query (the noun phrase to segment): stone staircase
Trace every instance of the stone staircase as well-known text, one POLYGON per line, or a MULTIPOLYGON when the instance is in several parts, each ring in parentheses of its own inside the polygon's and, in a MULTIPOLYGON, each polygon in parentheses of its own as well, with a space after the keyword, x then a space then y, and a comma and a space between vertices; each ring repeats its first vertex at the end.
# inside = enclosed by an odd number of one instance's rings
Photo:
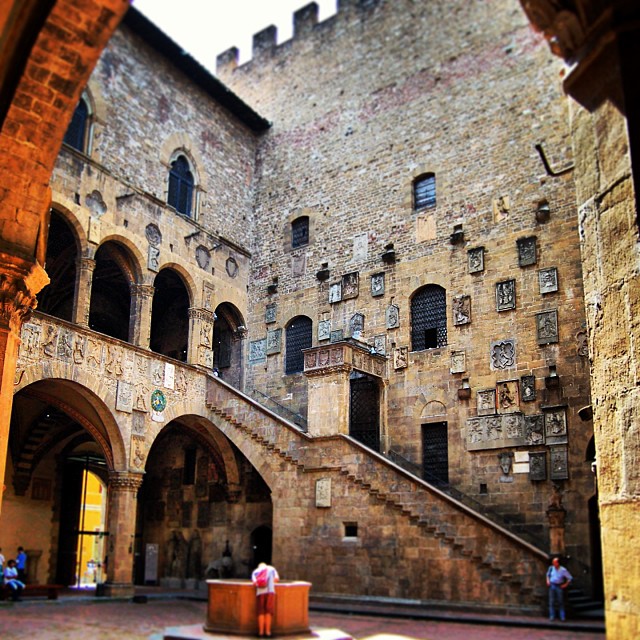
POLYGON ((437 541, 440 553, 471 564, 480 584, 479 601, 539 610, 545 601, 544 576, 548 554, 443 492, 414 476, 386 458, 345 435, 312 437, 250 398, 216 378, 211 378, 208 383, 206 404, 209 410, 233 430, 249 440, 271 456, 275 456, 301 474, 323 472, 334 474, 337 480, 346 483, 350 490, 362 493, 361 504, 379 505, 397 515, 421 537, 431 542, 437 541))

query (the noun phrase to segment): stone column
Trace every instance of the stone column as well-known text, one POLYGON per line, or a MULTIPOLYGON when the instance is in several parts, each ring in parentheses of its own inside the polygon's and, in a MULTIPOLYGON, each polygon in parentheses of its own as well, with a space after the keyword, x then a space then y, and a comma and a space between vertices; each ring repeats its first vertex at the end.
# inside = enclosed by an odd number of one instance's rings
MULTIPOLYGON (((44 270, 39 264, 0 252, 0 479, 4 478, 14 387, 14 377, 22 324, 37 304, 36 294, 50 281, 44 270)), ((0 492, 0 509, 2 496, 0 492)))
POLYGON ((150 345, 151 320, 153 297, 155 289, 152 285, 140 284, 133 283, 130 287, 131 297, 131 309, 129 333, 130 342, 136 346, 148 349, 150 345))
POLYGON ((143 480, 143 474, 127 472, 114 472, 110 475, 108 490, 108 515, 107 519, 109 534, 108 548, 107 579, 105 586, 105 595, 112 596, 130 596, 134 594, 133 577, 134 551, 137 505, 137 494, 143 480))
POLYGON ((202 366, 209 370, 213 368, 213 329, 214 315, 212 311, 199 308, 191 308, 189 311, 189 332, 188 363, 202 366))
POLYGON ((79 325, 85 327, 89 328, 89 319, 93 273, 97 262, 91 258, 79 258, 76 264, 77 269, 76 280, 76 290, 74 302, 73 317, 73 321, 79 325))
POLYGON ((339 434, 349 434, 350 382, 349 378, 351 367, 345 365, 320 372, 304 372, 308 379, 308 433, 312 436, 323 436, 339 434))
POLYGON ((562 496, 559 487, 554 486, 553 493, 546 511, 549 524, 549 533, 550 549, 551 555, 563 556, 565 553, 565 528, 566 510, 562 504, 562 496))

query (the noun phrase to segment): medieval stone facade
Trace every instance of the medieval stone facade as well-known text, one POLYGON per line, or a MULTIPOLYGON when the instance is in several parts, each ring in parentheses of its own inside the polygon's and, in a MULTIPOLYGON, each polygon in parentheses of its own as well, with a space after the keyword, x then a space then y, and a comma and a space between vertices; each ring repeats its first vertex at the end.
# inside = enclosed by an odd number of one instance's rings
MULTIPOLYGON (((44 190, 7 188, 22 215, 24 235, 15 220, 1 227, 6 259, 4 348, 13 386, 4 370, 0 398, 6 410, 15 394, 9 437, 0 547, 26 546, 38 561, 31 579, 74 581, 82 465, 102 479, 108 495, 103 547, 108 591, 128 593, 134 580, 193 587, 206 575, 246 575, 258 559, 272 557, 284 576, 309 578, 318 592, 355 593, 377 596, 525 608, 542 603, 541 576, 548 551, 562 553, 583 587, 598 592, 600 581, 588 356, 593 359, 601 501, 615 532, 608 569, 620 598, 614 607, 616 633, 630 627, 633 584, 616 574, 612 555, 622 551, 635 519, 618 493, 635 496, 632 467, 611 461, 632 459, 633 387, 637 269, 623 260, 637 243, 631 167, 620 118, 600 105, 619 104, 623 54, 607 54, 621 77, 594 94, 577 72, 566 83, 577 103, 569 103, 555 80, 565 73, 526 18, 550 38, 554 52, 574 62, 596 17, 534 2, 467 3, 432 2, 418 10, 412 3, 341 1, 336 15, 319 24, 314 4, 295 13, 293 40, 277 45, 273 28, 255 36, 253 60, 238 68, 236 50, 220 55, 218 73, 233 94, 132 9, 108 43, 87 85, 64 84, 65 67, 24 76, 47 87, 21 87, 3 127, 2 147, 17 151, 40 100, 60 94, 59 110, 82 98, 52 172, 50 226, 26 223, 43 215, 44 190), (38 296, 39 311, 24 321, 44 280, 45 249, 50 285, 38 296), (605 355, 610 349, 628 354, 628 366, 612 367, 605 355), (618 439, 605 436, 608 421, 621 431, 618 439), (627 253, 612 247, 626 238, 627 253)), ((102 25, 95 49, 77 54, 91 66, 124 7, 111 7, 85 23, 102 25)), ((61 1, 51 22, 72 33, 61 1)), ((41 171, 50 172, 55 156, 42 144, 41 171)), ((63 127, 51 116, 51 141, 60 140, 63 127)), ((47 52, 48 25, 37 45, 47 52)), ((638 54, 625 39, 625 55, 638 54)))

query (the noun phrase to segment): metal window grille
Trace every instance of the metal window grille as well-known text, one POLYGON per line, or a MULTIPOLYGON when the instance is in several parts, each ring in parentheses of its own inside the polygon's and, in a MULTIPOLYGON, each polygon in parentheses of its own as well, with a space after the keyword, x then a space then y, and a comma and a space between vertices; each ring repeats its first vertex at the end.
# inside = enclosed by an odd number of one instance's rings
POLYGON ((427 285, 415 294, 411 302, 411 324, 412 350, 415 351, 446 346, 447 342, 446 295, 445 289, 436 285, 427 285))
POLYGON ((312 347, 312 320, 304 316, 300 316, 293 319, 286 329, 286 344, 285 367, 285 373, 290 374, 302 372, 304 368, 304 358, 301 350, 312 347))
POLYGON ((416 210, 432 207, 436 206, 436 191, 435 174, 427 174, 415 180, 414 185, 414 206, 416 210))
POLYGON ((306 245, 309 243, 309 219, 306 215, 293 221, 291 225, 292 237, 292 247, 294 248, 306 245))
POLYGON ((357 378, 352 375, 350 382, 350 419, 349 432, 351 436, 366 446, 376 451, 380 451, 379 416, 379 387, 375 380, 364 374, 357 374, 357 378))
POLYGON ((187 161, 183 156, 179 156, 172 164, 169 176, 169 181, 168 204, 174 207, 178 212, 187 216, 191 216, 191 211, 193 195, 194 180, 187 161))
POLYGON ((449 480, 448 469, 448 446, 447 423, 443 422, 441 423, 427 424, 422 424, 423 458, 423 478, 428 481, 434 484, 447 484, 449 480))
POLYGON ((84 151, 86 130, 89 114, 88 107, 85 100, 81 99, 77 105, 68 128, 64 137, 64 142, 68 145, 82 152, 84 151))

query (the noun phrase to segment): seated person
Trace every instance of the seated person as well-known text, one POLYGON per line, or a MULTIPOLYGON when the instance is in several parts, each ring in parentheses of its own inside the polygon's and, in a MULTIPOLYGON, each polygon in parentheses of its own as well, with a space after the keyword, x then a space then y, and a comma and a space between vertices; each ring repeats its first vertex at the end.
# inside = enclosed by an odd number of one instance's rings
POLYGON ((18 572, 15 560, 11 559, 7 562, 7 565, 4 570, 4 582, 11 590, 12 596, 12 600, 16 601, 20 600, 20 595, 25 586, 25 585, 22 581, 18 580, 18 572))

